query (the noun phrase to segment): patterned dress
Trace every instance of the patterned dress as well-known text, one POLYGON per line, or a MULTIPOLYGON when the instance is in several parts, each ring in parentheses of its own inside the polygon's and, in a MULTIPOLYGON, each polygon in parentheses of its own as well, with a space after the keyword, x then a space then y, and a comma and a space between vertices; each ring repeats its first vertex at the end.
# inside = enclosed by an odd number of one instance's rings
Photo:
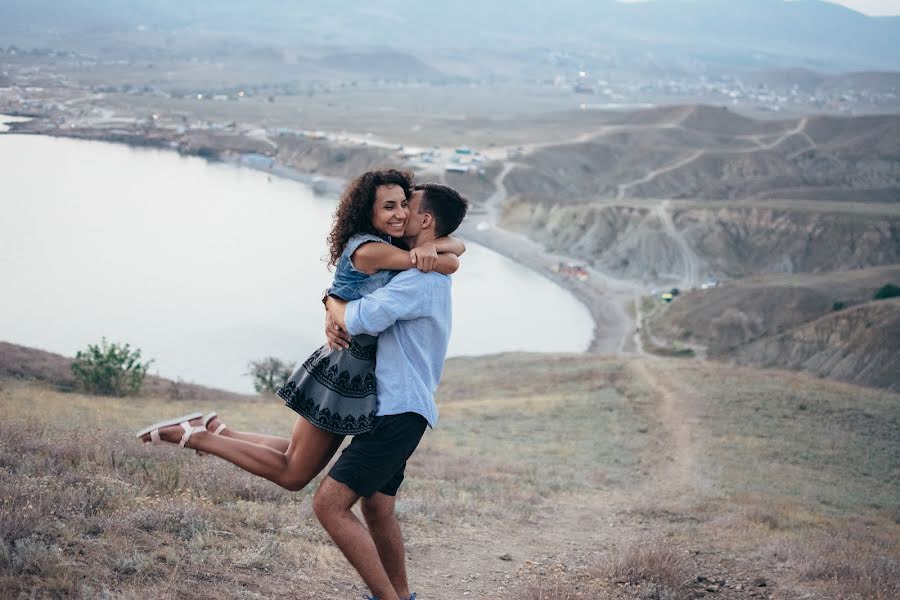
MULTIPOLYGON (((353 435, 370 431, 378 408, 376 389, 375 364, 377 337, 363 334, 351 338, 349 349, 342 351, 331 350, 326 344, 317 349, 311 356, 297 366, 285 385, 277 391, 287 406, 321 429, 340 435, 353 435)), ((330 294, 348 301, 356 300, 385 285, 398 271, 382 270, 370 275, 357 270, 352 263, 351 257, 358 247, 365 243, 389 243, 387 239, 371 234, 358 234, 350 238, 338 262, 330 294)))

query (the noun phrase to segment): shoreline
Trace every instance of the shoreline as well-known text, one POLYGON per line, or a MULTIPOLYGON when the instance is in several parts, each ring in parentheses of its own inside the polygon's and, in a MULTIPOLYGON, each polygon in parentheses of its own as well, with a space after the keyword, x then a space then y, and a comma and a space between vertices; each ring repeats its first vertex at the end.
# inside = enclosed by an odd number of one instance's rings
POLYGON ((490 249, 524 267, 530 269, 573 295, 588 311, 593 322, 593 332, 590 344, 584 354, 633 354, 638 352, 632 339, 635 329, 634 319, 628 311, 640 289, 638 284, 612 278, 592 269, 588 269, 589 278, 584 281, 557 272, 552 268, 562 262, 569 262, 574 259, 548 252, 538 243, 524 236, 493 225, 487 230, 479 231, 478 226, 472 222, 476 214, 471 221, 464 222, 458 231, 460 236, 490 249))
MULTIPOLYGON (((554 270, 561 262, 573 262, 573 258, 549 253, 536 241, 499 226, 494 215, 478 209, 505 197, 505 190, 497 189, 491 197, 475 202, 458 232, 462 237, 487 248, 538 274, 569 293, 586 308, 593 322, 593 333, 585 354, 615 354, 635 352, 632 339, 635 329, 635 321, 628 308, 639 293, 639 284, 614 278, 589 268, 589 279, 582 281, 554 270), (478 226, 486 220, 490 227, 483 229, 478 226)), ((31 120, 8 123, 8 131, 0 131, 0 135, 42 135, 128 145, 135 148, 151 148, 174 151, 186 156, 197 156, 211 161, 228 163, 308 185, 318 194, 339 194, 347 180, 335 175, 301 171, 278 161, 274 155, 240 151, 226 147, 181 145, 177 138, 178 133, 163 129, 155 129, 156 136, 147 135, 151 131, 118 129, 49 129, 41 126, 42 116, 29 116, 31 120)), ((502 188, 502 180, 494 183, 502 188)), ((3 116, 20 116, 7 113, 3 116)))

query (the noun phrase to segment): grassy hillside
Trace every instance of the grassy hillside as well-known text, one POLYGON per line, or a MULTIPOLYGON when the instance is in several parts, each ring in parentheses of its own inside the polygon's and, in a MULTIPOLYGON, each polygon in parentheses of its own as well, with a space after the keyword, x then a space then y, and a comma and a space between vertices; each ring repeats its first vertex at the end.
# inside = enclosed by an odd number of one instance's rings
MULTIPOLYGON (((398 505, 409 552, 411 577, 422 598, 692 598, 711 593, 723 598, 891 598, 900 593, 900 452, 900 396, 789 373, 765 372, 690 361, 516 354, 449 360, 438 398, 442 419, 410 463, 398 505)), ((138 398, 114 399, 59 392, 46 382, 0 378, 0 536, 0 597, 354 598, 364 589, 311 515, 309 490, 291 494, 219 460, 172 448, 144 447, 133 441, 131 431, 162 416, 215 407, 230 426, 286 435, 295 416, 276 401, 180 400, 149 394, 138 398)))

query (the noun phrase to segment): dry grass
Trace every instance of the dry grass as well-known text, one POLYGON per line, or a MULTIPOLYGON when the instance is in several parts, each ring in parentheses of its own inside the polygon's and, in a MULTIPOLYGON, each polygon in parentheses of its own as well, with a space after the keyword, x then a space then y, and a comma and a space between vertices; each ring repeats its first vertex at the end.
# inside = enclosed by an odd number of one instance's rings
POLYGON ((856 518, 852 518, 841 522, 831 522, 826 529, 814 531, 804 531, 795 536, 776 538, 764 551, 776 557, 797 574, 799 579, 828 590, 841 598, 852 599, 886 600, 900 597, 900 542, 878 521, 856 518))
MULTIPOLYGON (((108 432, 99 444, 96 429, 62 430, 32 421, 11 420, 0 425, 0 588, 4 597, 30 596, 95 597, 104 593, 136 593, 149 587, 162 586, 179 571, 195 583, 220 573, 220 585, 240 579, 241 572, 266 572, 281 543, 293 543, 295 527, 314 529, 306 495, 292 495, 222 465, 191 459, 186 453, 162 452, 137 445, 127 433, 108 432)), ((275 592, 263 584, 257 590, 275 592)))
POLYGON ((651 584, 649 589, 661 600, 666 598, 677 599, 692 578, 690 567, 687 557, 687 551, 665 538, 651 539, 627 542, 612 555, 604 560, 598 567, 600 574, 616 583, 651 584))
POLYGON ((573 583, 558 579, 548 580, 534 580, 529 582, 518 592, 517 597, 522 600, 574 600, 584 597, 573 583))
MULTIPOLYGON (((422 598, 449 599, 462 587, 472 597, 596 599, 677 599, 705 589, 709 581, 728 580, 720 598, 737 598, 737 585, 750 590, 756 577, 812 597, 885 599, 897 595, 899 540, 897 528, 896 396, 803 378, 680 361, 652 361, 658 381, 692 401, 697 414, 685 415, 690 424, 697 480, 692 492, 682 497, 666 493, 666 443, 654 390, 627 361, 581 356, 503 355, 450 361, 440 393, 442 420, 437 432, 429 432, 411 461, 397 506, 410 552, 410 571, 422 598)), ((0 408, 7 417, 0 424, 0 597, 118 598, 249 597, 348 598, 363 596, 364 588, 312 515, 309 490, 292 494, 219 460, 167 447, 142 447, 129 432, 157 418, 195 408, 162 396, 123 400, 59 392, 40 384, 0 379, 0 408)), ((294 419, 279 403, 220 403, 215 406, 232 427, 285 435, 294 419)))

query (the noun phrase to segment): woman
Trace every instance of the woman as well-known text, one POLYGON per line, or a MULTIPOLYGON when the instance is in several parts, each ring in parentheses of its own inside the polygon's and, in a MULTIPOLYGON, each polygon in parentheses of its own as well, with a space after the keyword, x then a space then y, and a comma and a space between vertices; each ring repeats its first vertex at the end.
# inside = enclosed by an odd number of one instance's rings
MULTIPOLYGON (((165 441, 219 456, 246 470, 294 491, 302 489, 326 466, 346 435, 361 433, 370 429, 377 407, 374 372, 375 337, 356 336, 347 352, 333 351, 323 345, 296 369, 285 386, 278 393, 298 415, 290 439, 228 429, 213 412, 205 417, 196 413, 154 424, 136 434, 145 443, 165 441)), ((465 245, 452 238, 442 238, 427 246, 406 250, 393 245, 388 241, 402 236, 409 215, 407 203, 411 192, 412 174, 393 170, 367 172, 355 179, 342 194, 329 238, 330 264, 337 267, 329 293, 346 300, 355 300, 386 284, 397 271, 412 268, 437 271, 448 274, 456 271, 465 245)))

